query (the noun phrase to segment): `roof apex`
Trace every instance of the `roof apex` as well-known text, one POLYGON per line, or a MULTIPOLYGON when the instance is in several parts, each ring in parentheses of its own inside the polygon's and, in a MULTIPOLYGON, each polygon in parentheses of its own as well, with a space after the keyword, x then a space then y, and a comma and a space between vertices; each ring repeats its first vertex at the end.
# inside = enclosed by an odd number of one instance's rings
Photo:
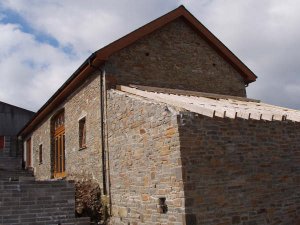
POLYGON ((24 136, 29 133, 50 113, 68 96, 78 87, 79 87, 91 72, 95 71, 95 68, 102 65, 112 54, 128 46, 143 37, 171 22, 180 17, 183 17, 208 43, 212 47, 229 63, 241 74, 246 84, 250 83, 256 80, 256 75, 242 62, 220 41, 203 25, 181 4, 179 7, 162 16, 143 26, 121 38, 102 48, 94 53, 87 59, 83 63, 71 76, 37 112, 33 118, 29 121, 19 133, 18 135, 24 136))
POLYGON ((200 22, 182 5, 180 6, 166 14, 139 28, 117 40, 95 52, 97 61, 103 62, 108 59, 111 55, 132 44, 147 35, 157 30, 180 17, 183 17, 194 29, 204 40, 230 64, 238 71, 243 78, 246 84, 256 81, 257 76, 237 57, 216 37, 200 22))

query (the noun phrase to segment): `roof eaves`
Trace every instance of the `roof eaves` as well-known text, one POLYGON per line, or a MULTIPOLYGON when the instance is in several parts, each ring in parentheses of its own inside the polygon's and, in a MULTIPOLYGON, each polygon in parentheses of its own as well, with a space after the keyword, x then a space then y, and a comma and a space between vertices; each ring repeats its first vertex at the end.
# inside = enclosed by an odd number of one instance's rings
POLYGON ((21 130, 17 135, 20 136, 26 136, 29 132, 30 134, 30 130, 37 126, 39 122, 43 120, 53 109, 53 108, 61 103, 65 97, 66 97, 71 93, 67 92, 64 92, 67 87, 78 77, 86 70, 91 63, 96 57, 95 53, 92 53, 81 65, 66 81, 51 97, 36 113, 31 119, 21 130), (61 94, 64 93, 63 95, 61 94))

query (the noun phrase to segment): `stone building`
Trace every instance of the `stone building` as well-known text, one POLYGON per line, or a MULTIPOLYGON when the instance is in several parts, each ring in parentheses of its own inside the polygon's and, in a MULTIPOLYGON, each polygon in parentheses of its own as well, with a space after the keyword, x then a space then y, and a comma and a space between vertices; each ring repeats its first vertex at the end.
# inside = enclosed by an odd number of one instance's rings
POLYGON ((40 180, 64 178, 74 180, 77 187, 77 215, 88 213, 97 214, 100 204, 106 207, 111 224, 204 224, 208 225, 217 224, 295 224, 299 221, 300 195, 300 184, 299 173, 300 167, 299 130, 300 112, 270 105, 246 97, 246 86, 256 80, 256 76, 229 50, 194 17, 182 6, 93 53, 51 98, 45 104, 19 134, 23 138, 26 151, 30 151, 32 158, 27 166, 33 168, 36 178, 40 180), (85 190, 92 194, 89 200, 81 195, 85 190), (101 199, 95 190, 99 187, 101 199))
POLYGON ((18 133, 22 128, 31 118, 34 114, 34 112, 25 109, 6 103, 0 101, 0 155, 16 155, 17 153, 16 142, 16 138, 18 133), (11 147, 11 151, 9 152, 5 152, 5 145, 7 145, 8 143, 11 147))

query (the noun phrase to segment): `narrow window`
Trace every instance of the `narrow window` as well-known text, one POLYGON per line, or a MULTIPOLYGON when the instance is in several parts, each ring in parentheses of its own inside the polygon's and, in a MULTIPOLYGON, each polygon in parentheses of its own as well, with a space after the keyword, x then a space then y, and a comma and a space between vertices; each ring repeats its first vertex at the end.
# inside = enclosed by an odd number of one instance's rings
POLYGON ((41 143, 39 146, 39 164, 42 164, 43 162, 43 146, 41 143))
POLYGON ((80 149, 85 148, 86 148, 86 118, 81 118, 83 119, 79 120, 79 147, 80 149))
POLYGON ((5 141, 4 136, 0 136, 0 149, 3 149, 5 146, 5 141))
POLYGON ((32 166, 31 163, 31 146, 32 148, 31 143, 31 137, 27 139, 26 144, 26 168, 30 168, 32 166))

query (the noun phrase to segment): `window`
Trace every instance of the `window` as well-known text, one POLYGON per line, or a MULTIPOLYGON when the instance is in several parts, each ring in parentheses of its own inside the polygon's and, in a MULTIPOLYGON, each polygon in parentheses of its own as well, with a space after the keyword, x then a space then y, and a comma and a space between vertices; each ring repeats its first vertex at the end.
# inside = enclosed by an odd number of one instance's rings
POLYGON ((0 149, 3 149, 5 146, 5 141, 4 136, 0 136, 0 149))
POLYGON ((79 120, 79 148, 81 149, 86 148, 86 120, 87 119, 83 118, 79 120))
POLYGON ((43 162, 43 146, 41 143, 39 146, 39 164, 42 164, 43 162))

